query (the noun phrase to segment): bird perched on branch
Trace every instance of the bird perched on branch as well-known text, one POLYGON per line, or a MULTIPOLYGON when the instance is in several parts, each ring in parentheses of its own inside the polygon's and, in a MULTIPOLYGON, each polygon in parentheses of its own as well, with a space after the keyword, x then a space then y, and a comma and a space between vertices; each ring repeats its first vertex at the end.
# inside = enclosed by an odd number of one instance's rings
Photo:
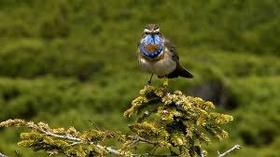
POLYGON ((151 76, 148 82, 150 84, 154 73, 156 75, 160 78, 175 78, 180 76, 183 77, 188 78, 192 78, 193 76, 190 72, 180 65, 179 61, 179 57, 176 52, 175 46, 167 39, 166 39, 160 31, 160 29, 158 25, 154 24, 150 24, 146 25, 142 34, 142 37, 139 44, 138 45, 138 59, 139 65, 142 70, 146 72, 151 73, 151 76))

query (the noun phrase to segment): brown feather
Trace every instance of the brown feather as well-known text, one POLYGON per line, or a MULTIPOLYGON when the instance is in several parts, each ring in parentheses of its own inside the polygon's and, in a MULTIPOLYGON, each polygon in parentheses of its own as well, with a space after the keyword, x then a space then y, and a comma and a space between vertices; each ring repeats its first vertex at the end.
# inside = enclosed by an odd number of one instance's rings
POLYGON ((169 78, 175 78, 180 76, 182 77, 189 78, 193 78, 193 75, 186 69, 180 65, 179 61, 179 57, 176 51, 176 49, 175 45, 170 42, 170 41, 166 39, 165 41, 165 45, 169 51, 173 54, 172 57, 173 60, 176 61, 177 65, 175 70, 171 73, 166 76, 169 78))
POLYGON ((175 78, 180 76, 182 77, 189 78, 193 78, 193 75, 183 67, 182 66, 178 64, 175 70, 171 73, 166 76, 169 78, 175 78))

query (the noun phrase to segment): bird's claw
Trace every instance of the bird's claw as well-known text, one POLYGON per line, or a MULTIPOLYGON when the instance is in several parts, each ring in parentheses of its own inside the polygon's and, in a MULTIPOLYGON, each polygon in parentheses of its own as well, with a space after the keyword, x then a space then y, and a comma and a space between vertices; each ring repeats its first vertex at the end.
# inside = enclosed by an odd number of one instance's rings
POLYGON ((163 86, 166 87, 168 86, 168 78, 165 78, 163 82, 163 86))

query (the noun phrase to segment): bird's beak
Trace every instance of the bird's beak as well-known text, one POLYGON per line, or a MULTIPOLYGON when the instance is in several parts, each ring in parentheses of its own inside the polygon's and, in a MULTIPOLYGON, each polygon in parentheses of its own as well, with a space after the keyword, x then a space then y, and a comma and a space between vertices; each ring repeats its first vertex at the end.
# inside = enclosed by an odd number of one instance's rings
POLYGON ((152 31, 151 34, 152 35, 154 36, 156 33, 156 31, 152 31))
POLYGON ((155 33, 151 33, 151 36, 153 40, 154 45, 155 43, 155 33))

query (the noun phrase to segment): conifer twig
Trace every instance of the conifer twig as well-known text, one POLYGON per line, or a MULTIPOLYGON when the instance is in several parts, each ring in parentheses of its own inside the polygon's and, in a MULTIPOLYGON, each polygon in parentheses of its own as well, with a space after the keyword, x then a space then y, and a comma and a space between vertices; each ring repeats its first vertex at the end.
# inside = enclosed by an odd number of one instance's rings
POLYGON ((205 157, 205 152, 206 151, 202 150, 200 152, 200 157, 205 157))
MULTIPOLYGON (((46 134, 46 135, 58 138, 74 142, 71 144, 73 145, 79 144, 83 143, 83 140, 81 139, 68 134, 64 135, 59 135, 44 129, 40 127, 36 127, 35 129, 40 132, 46 134)), ((123 155, 123 153, 119 152, 120 151, 114 149, 110 147, 103 146, 99 144, 95 144, 92 142, 90 142, 88 143, 94 145, 100 149, 101 149, 111 154, 118 155, 123 155)), ((35 127, 30 126, 33 128, 35 127)))
MULTIPOLYGON (((48 136, 54 137, 57 138, 68 141, 72 143, 71 145, 84 144, 82 143, 93 145, 109 154, 112 154, 120 156, 124 156, 124 153, 107 146, 103 146, 99 144, 97 144, 93 142, 88 142, 81 139, 82 138, 75 137, 72 135, 68 133, 62 134, 64 135, 55 133, 50 129, 46 128, 43 126, 36 124, 33 122, 25 122, 24 120, 18 119, 13 119, 15 120, 9 119, 11 120, 4 121, 0 123, 0 127, 6 127, 13 126, 20 127, 24 127, 24 126, 37 131, 48 136)), ((8 157, 4 155, 0 153, 0 157, 8 157)))
POLYGON ((236 150, 242 149, 240 148, 242 147, 238 144, 234 145, 234 146, 223 153, 221 154, 218 150, 218 157, 224 157, 230 153, 236 150))
POLYGON ((155 141, 148 140, 139 136, 131 136, 133 135, 127 137, 138 142, 139 141, 144 143, 153 144, 157 144, 157 142, 155 141))
MULTIPOLYGON (((85 143, 82 139, 75 137, 69 134, 61 135, 54 133, 49 130, 45 129, 42 127, 38 126, 32 122, 27 122, 27 127, 34 129, 48 136, 50 136, 61 139, 66 140, 72 142, 71 146, 72 145, 75 145, 85 143)), ((112 154, 120 156, 126 156, 128 155, 124 153, 126 152, 120 152, 120 151, 115 149, 108 146, 104 146, 99 144, 97 144, 93 142, 86 142, 89 144, 94 145, 98 148, 105 151, 106 152, 110 154, 112 154)), ((157 142, 147 140, 141 137, 137 136, 130 136, 130 138, 138 141, 145 142, 150 144, 154 144, 157 142)), ((142 156, 146 156, 148 154, 131 154, 128 156, 138 157, 142 156)), ((7 157, 8 156, 4 156, 2 157, 7 157)), ((154 156, 156 155, 151 155, 154 156)), ((150 157, 150 154, 149 155, 150 157)), ((1 157, 3 156, 0 156, 1 157)))
POLYGON ((0 152, 0 157, 9 157, 7 156, 0 152))
MULTIPOLYGON (((21 134, 21 140, 18 144, 22 146, 30 148, 34 150, 44 150, 51 155, 61 153, 67 156, 84 156, 89 155, 104 156, 108 155, 128 157, 160 157, 196 156, 205 157, 207 152, 202 148, 202 144, 210 141, 210 134, 220 139, 226 138, 229 134, 220 126, 228 123, 233 120, 232 116, 212 111, 216 108, 213 103, 197 97, 186 96, 180 91, 168 92, 166 87, 159 88, 148 85, 138 93, 141 94, 133 100, 129 109, 125 111, 124 116, 130 117, 132 115, 137 115, 138 117, 135 123, 128 126, 133 133, 128 134, 124 134, 120 132, 103 131, 98 129, 91 129, 83 132, 77 131, 74 127, 66 128, 57 128, 53 129, 46 123, 41 122, 37 123, 20 119, 10 119, 0 123, 0 127, 26 127, 32 131, 21 134), (170 153, 159 152, 159 155, 155 151, 135 153, 135 148, 141 144, 147 145, 150 147, 163 147, 170 150, 170 153), (111 147, 105 143, 106 139, 116 140, 125 143, 119 147, 111 147), (185 137, 195 135, 194 138, 185 137), (141 111, 145 111, 143 115, 141 111), (173 152, 171 148, 175 148, 173 152), (185 130, 188 130, 187 135, 185 130)), ((218 152, 218 157, 223 157, 241 147, 237 145, 222 154, 218 152)))

